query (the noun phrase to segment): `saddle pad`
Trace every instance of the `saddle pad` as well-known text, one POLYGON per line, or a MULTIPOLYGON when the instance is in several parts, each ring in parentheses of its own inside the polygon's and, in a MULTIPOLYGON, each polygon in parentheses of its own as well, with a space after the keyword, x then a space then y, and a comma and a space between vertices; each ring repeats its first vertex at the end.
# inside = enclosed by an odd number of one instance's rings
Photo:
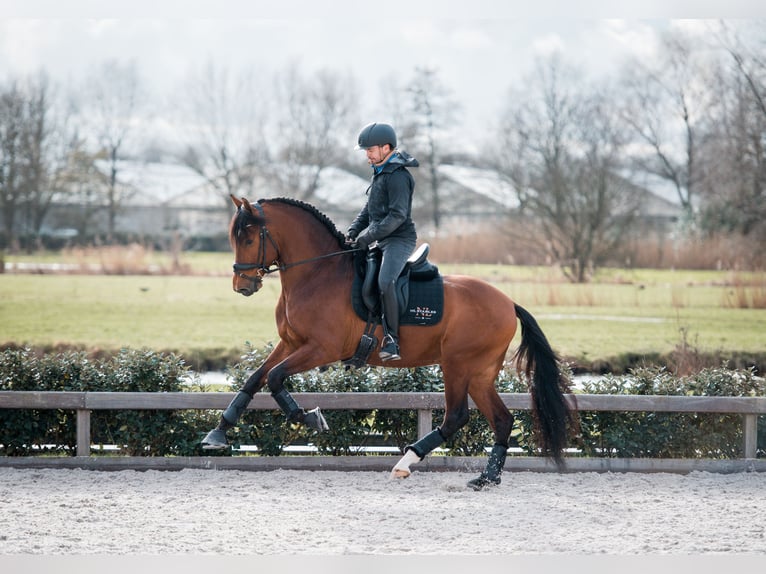
MULTIPOLYGON (((442 320, 444 303, 444 293, 442 276, 438 275, 433 279, 426 281, 409 281, 409 299, 405 311, 400 317, 400 325, 414 325, 429 326, 438 324, 442 320)), ((362 280, 357 273, 354 279, 352 289, 352 303, 354 310, 360 318, 366 321, 368 317, 368 311, 362 298, 362 280)))

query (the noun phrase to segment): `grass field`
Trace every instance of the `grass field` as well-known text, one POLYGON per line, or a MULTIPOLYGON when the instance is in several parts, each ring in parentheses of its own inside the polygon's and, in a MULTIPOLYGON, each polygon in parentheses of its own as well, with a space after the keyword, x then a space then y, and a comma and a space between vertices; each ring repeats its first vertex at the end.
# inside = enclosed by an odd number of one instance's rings
MULTIPOLYGON (((278 278, 268 277, 261 292, 247 299, 232 292, 228 254, 195 254, 183 257, 185 266, 205 275, 132 275, 0 274, 0 344, 21 344, 46 348, 75 345, 91 349, 115 350, 125 346, 178 352, 191 360, 220 353, 236 356, 249 342, 258 347, 275 340, 274 309, 280 288, 278 278)), ((534 314, 554 347, 564 356, 585 363, 627 354, 663 354, 684 343, 705 352, 766 354, 766 281, 763 275, 704 271, 602 270, 593 284, 579 285, 566 284, 554 268, 475 265, 439 265, 444 273, 460 273, 484 277, 534 314)))

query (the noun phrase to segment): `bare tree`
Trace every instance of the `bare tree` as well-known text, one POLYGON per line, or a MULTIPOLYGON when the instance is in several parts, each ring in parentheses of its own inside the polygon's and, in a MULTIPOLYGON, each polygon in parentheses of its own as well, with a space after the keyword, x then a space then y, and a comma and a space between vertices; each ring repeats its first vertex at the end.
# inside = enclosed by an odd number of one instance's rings
POLYGON ((296 63, 292 63, 277 78, 276 96, 279 103, 278 144, 277 156, 280 162, 272 173, 273 180, 286 194, 310 201, 317 191, 322 170, 329 166, 341 164, 354 139, 348 125, 356 124, 355 107, 358 100, 358 90, 355 78, 349 74, 344 75, 324 68, 312 74, 304 74, 296 63))
POLYGON ((85 99, 81 115, 84 123, 88 125, 108 163, 108 182, 106 199, 108 215, 108 234, 110 239, 114 237, 116 218, 124 198, 118 184, 119 161, 123 159, 126 142, 135 124, 142 95, 140 79, 134 62, 123 63, 115 60, 103 61, 87 78, 84 93, 85 99))
POLYGON ((18 239, 20 233, 29 236, 40 234, 44 223, 54 201, 65 199, 72 190, 70 183, 75 175, 72 171, 72 156, 75 150, 84 147, 84 142, 76 135, 72 122, 72 110, 60 91, 49 79, 46 73, 41 72, 22 80, 15 80, 0 96, 0 199, 3 216, 5 242, 18 239))
POLYGON ((725 230, 750 235, 758 229, 762 238, 766 236, 766 125, 766 44, 763 40, 764 23, 755 23, 748 40, 739 31, 724 21, 716 36, 727 57, 717 68, 717 75, 709 87, 716 103, 711 129, 711 135, 703 151, 707 169, 701 190, 706 199, 702 224, 708 230, 725 230))
POLYGON ((760 39, 760 45, 750 43, 742 39, 742 37, 725 22, 721 23, 720 41, 735 63, 738 71, 750 91, 754 106, 762 116, 766 116, 766 43, 763 39, 763 33, 766 26, 762 21, 754 22, 755 33, 760 39))
POLYGON ((255 190, 257 171, 266 164, 270 154, 265 135, 266 99, 261 96, 255 70, 247 70, 235 76, 231 74, 227 68, 208 61, 202 69, 189 72, 183 91, 187 94, 182 122, 186 127, 189 142, 183 153, 183 162, 201 175, 221 197, 223 205, 230 206, 229 195, 249 195, 255 190))
POLYGON ((41 73, 28 82, 23 145, 23 151, 25 158, 23 174, 25 215, 26 226, 33 234, 39 234, 54 199, 62 200, 70 193, 65 181, 68 179, 69 157, 79 138, 74 134, 70 120, 72 111, 68 106, 62 95, 51 83, 47 75, 41 73))
POLYGON ((77 211, 72 214, 71 225, 76 228, 80 237, 85 238, 92 230, 91 225, 101 209, 101 203, 104 196, 104 191, 109 185, 109 177, 97 168, 98 156, 88 151, 86 141, 75 132, 63 142, 65 155, 65 161, 56 172, 53 187, 56 191, 56 201, 66 197, 71 198, 71 203, 77 206, 77 211))
POLYGON ((413 146, 412 151, 418 158, 425 171, 431 206, 431 219, 437 231, 441 224, 441 216, 440 179, 438 171, 443 152, 440 142, 456 117, 458 107, 452 96, 452 92, 441 82, 437 69, 426 67, 416 67, 411 80, 404 88, 405 98, 405 120, 401 131, 413 146))
POLYGON ((46 147, 51 138, 49 85, 46 77, 42 74, 36 82, 30 81, 28 85, 24 118, 25 122, 22 141, 22 149, 25 158, 22 173, 26 227, 33 233, 38 234, 53 195, 48 185, 48 169, 46 147))
POLYGON ((514 185, 523 211, 539 225, 547 240, 546 249, 550 258, 559 263, 571 281, 585 282, 594 268, 604 263, 621 243, 638 208, 638 198, 628 184, 618 175, 623 145, 618 117, 607 94, 583 89, 582 79, 575 69, 566 67, 558 54, 538 64, 536 77, 525 83, 524 92, 517 91, 509 96, 506 114, 495 135, 496 167, 514 185))
POLYGON ((637 142, 646 151, 635 155, 636 168, 672 183, 676 191, 678 200, 691 221, 697 201, 697 185, 701 177, 698 154, 704 135, 711 102, 709 88, 709 69, 706 65, 701 43, 677 31, 664 35, 658 61, 649 62, 635 60, 626 66, 623 81, 625 107, 622 115, 637 142))
POLYGON ((3 238, 6 243, 11 243, 16 236, 15 231, 17 214, 22 194, 22 177, 23 155, 22 151, 23 131, 24 96, 17 82, 13 81, 0 92, 0 206, 3 216, 3 238))

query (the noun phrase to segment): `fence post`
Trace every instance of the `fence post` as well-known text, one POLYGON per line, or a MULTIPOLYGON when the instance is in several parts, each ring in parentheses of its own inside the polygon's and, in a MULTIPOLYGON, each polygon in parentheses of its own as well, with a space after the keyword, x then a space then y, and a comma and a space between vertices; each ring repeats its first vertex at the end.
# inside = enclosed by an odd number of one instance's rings
POLYGON ((91 432, 91 411, 84 409, 77 409, 77 416, 76 434, 77 444, 77 456, 81 456, 85 457, 90 456, 91 432))
POLYGON ((757 452, 757 429, 758 415, 754 414, 743 414, 744 438, 744 458, 749 459, 755 459, 757 452))
POLYGON ((423 437, 432 431, 432 411, 429 409, 419 409, 418 412, 417 430, 418 438, 419 439, 423 437))

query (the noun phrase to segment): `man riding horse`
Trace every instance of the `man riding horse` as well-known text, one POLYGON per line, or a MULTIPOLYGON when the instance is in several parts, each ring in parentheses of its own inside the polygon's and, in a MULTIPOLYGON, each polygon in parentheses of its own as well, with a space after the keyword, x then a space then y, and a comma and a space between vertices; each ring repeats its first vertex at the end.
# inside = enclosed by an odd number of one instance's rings
POLYGON ((377 241, 383 253, 378 286, 382 295, 384 312, 383 341, 380 357, 365 356, 363 363, 379 366, 398 358, 397 366, 408 368, 439 364, 444 382, 444 416, 441 424, 407 447, 390 474, 394 479, 410 476, 410 468, 456 434, 469 421, 469 396, 493 429, 494 441, 484 472, 467 484, 476 490, 499 484, 515 419, 496 390, 495 382, 506 361, 510 343, 520 326, 521 342, 513 357, 517 370, 528 381, 534 423, 540 451, 562 467, 570 426, 575 425, 576 402, 567 403, 568 379, 560 368, 558 358, 533 316, 499 289, 478 278, 462 275, 448 275, 439 279, 439 321, 409 323, 407 314, 403 315, 400 357, 398 300, 394 285, 416 243, 415 227, 410 216, 414 182, 406 167, 418 165, 412 157, 396 149, 396 134, 388 124, 370 124, 359 133, 358 148, 366 150, 373 172, 367 203, 344 236, 326 216, 309 204, 290 198, 267 198, 252 202, 231 196, 237 209, 230 223, 229 236, 234 253, 232 288, 246 297, 259 291, 267 274, 279 272, 281 293, 274 312, 280 340, 262 363, 250 376, 222 414, 217 426, 202 441, 203 448, 225 448, 228 444, 226 432, 235 426, 256 393, 266 386, 290 423, 299 423, 321 432, 329 428, 319 408, 307 411, 298 404, 284 384, 291 376, 353 358, 370 326, 354 307, 355 250, 343 244, 352 240, 365 250, 377 241))
POLYGON ((415 182, 407 167, 418 167, 418 161, 407 153, 397 149, 397 136, 391 125, 383 123, 371 123, 363 128, 358 137, 357 150, 362 149, 366 151, 367 159, 373 170, 366 203, 347 230, 347 242, 367 250, 375 241, 382 254, 378 280, 383 312, 382 322, 385 334, 379 355, 383 361, 400 360, 399 335, 399 309, 396 286, 396 282, 416 244, 417 236, 415 225, 411 217, 412 203, 415 182))

